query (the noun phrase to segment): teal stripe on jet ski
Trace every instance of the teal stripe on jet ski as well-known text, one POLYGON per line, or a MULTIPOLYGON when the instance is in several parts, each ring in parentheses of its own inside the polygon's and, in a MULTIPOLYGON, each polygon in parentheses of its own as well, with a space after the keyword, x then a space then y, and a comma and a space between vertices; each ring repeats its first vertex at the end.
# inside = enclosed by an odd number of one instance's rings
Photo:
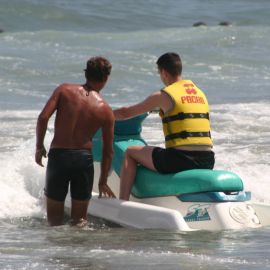
POLYGON ((182 194, 178 196, 178 199, 183 202, 240 202, 247 201, 251 200, 251 192, 240 191, 238 192, 234 192, 227 194, 223 192, 210 192, 196 193, 182 194))

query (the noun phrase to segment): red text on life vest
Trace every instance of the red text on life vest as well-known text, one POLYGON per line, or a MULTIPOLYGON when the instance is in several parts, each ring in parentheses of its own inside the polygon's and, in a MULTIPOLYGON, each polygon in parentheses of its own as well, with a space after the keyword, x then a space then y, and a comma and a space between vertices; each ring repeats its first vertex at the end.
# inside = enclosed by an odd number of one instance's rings
POLYGON ((181 100, 183 104, 188 103, 196 103, 205 104, 205 102, 203 98, 204 97, 194 96, 183 96, 182 95, 181 100))

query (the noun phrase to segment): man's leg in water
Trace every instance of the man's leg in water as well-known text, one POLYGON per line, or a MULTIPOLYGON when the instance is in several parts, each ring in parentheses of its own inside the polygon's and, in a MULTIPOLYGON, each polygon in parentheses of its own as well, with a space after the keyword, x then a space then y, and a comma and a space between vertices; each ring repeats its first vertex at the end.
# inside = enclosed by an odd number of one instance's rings
POLYGON ((154 148, 155 147, 149 146, 130 146, 126 151, 122 167, 120 178, 120 193, 119 198, 123 200, 129 200, 129 198, 134 180, 135 180, 137 165, 138 163, 152 170, 156 171, 152 159, 152 152, 154 148))
MULTIPOLYGON (((55 200, 51 199, 47 197, 47 219, 50 226, 56 226, 63 225, 64 217, 64 202, 62 202, 55 200)), ((89 200, 80 201, 78 200, 72 200, 71 217, 72 221, 72 225, 77 225, 81 226, 86 225, 87 221, 87 211, 89 203, 89 200)))
POLYGON ((72 199, 71 217, 72 221, 72 225, 85 226, 87 223, 87 211, 89 203, 89 200, 76 200, 72 199))
POLYGON ((64 216, 64 202, 51 199, 47 197, 46 196, 47 212, 47 219, 50 226, 58 226, 63 224, 64 216))

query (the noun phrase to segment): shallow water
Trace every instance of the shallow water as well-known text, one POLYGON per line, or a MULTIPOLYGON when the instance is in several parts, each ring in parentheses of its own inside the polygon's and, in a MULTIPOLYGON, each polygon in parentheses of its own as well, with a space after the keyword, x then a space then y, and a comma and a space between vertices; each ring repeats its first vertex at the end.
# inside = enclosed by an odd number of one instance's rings
POLYGON ((156 230, 134 230, 103 224, 101 220, 95 219, 95 223, 81 229, 67 225, 51 228, 47 227, 45 220, 39 219, 19 219, 21 220, 2 221, 0 227, 1 231, 0 264, 1 269, 109 269, 163 269, 269 269, 269 228, 257 230, 212 232, 175 232, 156 230))

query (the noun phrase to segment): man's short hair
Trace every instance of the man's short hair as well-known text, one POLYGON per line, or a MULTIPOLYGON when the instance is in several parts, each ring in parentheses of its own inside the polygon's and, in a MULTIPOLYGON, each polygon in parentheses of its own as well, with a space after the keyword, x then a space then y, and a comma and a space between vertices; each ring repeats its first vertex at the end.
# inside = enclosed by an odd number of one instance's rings
POLYGON ((158 69, 161 70, 163 69, 167 71, 170 75, 174 76, 181 75, 182 73, 182 62, 180 56, 177 54, 172 52, 168 52, 159 57, 156 63, 158 65, 158 69))
POLYGON ((99 56, 98 56, 90 58, 87 62, 87 65, 85 70, 85 76, 87 80, 89 80, 97 82, 102 82, 106 81, 111 72, 112 65, 111 64, 106 58, 99 56))

